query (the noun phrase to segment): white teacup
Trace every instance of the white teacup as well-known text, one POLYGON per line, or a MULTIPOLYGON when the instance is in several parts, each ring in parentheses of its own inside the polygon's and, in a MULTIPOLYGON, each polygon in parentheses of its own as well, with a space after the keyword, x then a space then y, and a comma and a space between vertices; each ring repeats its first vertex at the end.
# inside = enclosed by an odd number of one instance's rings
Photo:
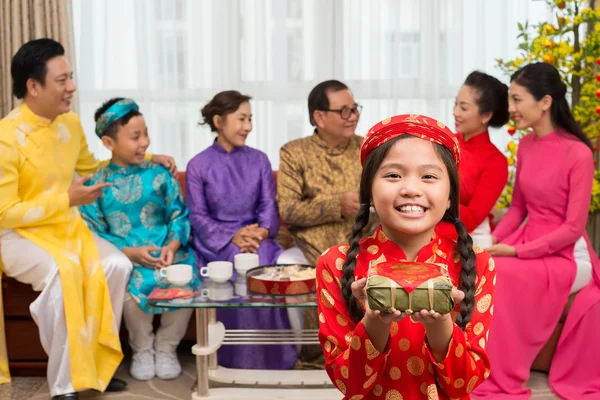
POLYGON ((231 282, 211 282, 208 288, 201 289, 201 296, 213 301, 225 301, 229 300, 234 297, 234 291, 233 286, 231 282))
POLYGON ((166 278, 168 282, 174 285, 179 286, 183 286, 188 284, 192 279, 193 275, 192 271, 192 266, 184 264, 175 264, 170 266, 159 269, 159 273, 162 278, 166 278))
POLYGON ((234 256, 234 266, 236 270, 240 275, 244 276, 249 269, 254 268, 259 266, 259 255, 250 253, 241 253, 234 256))
POLYGON ((237 279, 234 284, 235 288, 235 293, 239 296, 246 296, 247 294, 247 285, 245 277, 240 275, 237 279))
POLYGON ((225 282, 232 278, 233 272, 233 263, 226 261, 213 261, 215 262, 210 262, 204 267, 200 268, 200 275, 203 277, 209 277, 212 281, 217 282, 225 282))

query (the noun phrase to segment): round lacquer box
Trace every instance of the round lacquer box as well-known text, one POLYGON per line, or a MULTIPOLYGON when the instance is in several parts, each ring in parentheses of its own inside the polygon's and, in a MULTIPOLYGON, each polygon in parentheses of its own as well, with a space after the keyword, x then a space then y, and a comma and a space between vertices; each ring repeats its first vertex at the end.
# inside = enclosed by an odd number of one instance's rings
POLYGON ((272 295, 296 295, 316 292, 316 275, 315 266, 295 264, 293 265, 271 265, 261 266, 248 270, 246 274, 247 284, 248 290, 257 293, 272 295))

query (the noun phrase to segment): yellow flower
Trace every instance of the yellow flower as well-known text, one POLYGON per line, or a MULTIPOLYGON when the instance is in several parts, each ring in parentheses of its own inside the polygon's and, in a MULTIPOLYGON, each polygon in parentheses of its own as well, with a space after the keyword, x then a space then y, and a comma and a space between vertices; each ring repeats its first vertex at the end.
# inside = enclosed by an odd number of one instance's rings
POLYGON ((515 58, 514 62, 514 66, 518 68, 519 67, 523 64, 524 61, 525 60, 518 57, 516 58, 515 58))
POLYGON ((549 54, 546 54, 542 56, 542 61, 545 63, 552 63, 554 60, 554 56, 553 56, 549 54))
POLYGON ((592 193, 592 197, 590 205, 590 213, 596 213, 600 211, 600 182, 598 182, 599 176, 599 175, 598 171, 596 171, 593 183, 592 193))
POLYGON ((544 32, 546 35, 550 35, 554 33, 556 29, 550 24, 545 24, 543 27, 544 32))
MULTIPOLYGON (((527 63, 542 61, 557 66, 566 82, 579 79, 581 83, 580 96, 576 104, 572 104, 573 113, 576 120, 581 126, 586 136, 593 141, 597 141, 600 134, 600 75, 599 71, 600 60, 597 55, 600 47, 600 9, 595 10, 588 8, 588 0, 549 0, 557 13, 552 20, 538 24, 534 32, 528 32, 527 40, 523 39, 522 51, 517 58, 506 60, 498 60, 499 66, 505 73, 510 74, 527 63), (589 34, 579 40, 579 49, 575 52, 574 43, 566 41, 566 32, 582 24, 589 24, 589 34), (573 6, 577 6, 581 12, 575 14, 573 6)), ((514 123, 510 123, 506 126, 511 137, 504 151, 509 168, 510 179, 494 207, 504 210, 512 201, 518 144, 523 132, 516 133, 514 123)), ((600 170, 594 178, 590 207, 590 213, 600 213, 600 170)))
POLYGON ((572 54, 574 50, 573 46, 569 45, 567 42, 561 41, 559 44, 559 46, 558 51, 561 57, 564 57, 569 55, 572 54))

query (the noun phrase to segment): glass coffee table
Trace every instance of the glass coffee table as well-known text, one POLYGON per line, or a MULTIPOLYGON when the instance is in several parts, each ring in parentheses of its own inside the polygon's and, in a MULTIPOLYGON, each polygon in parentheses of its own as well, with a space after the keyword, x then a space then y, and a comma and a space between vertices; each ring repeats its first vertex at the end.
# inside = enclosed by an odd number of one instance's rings
POLYGON ((221 308, 310 308, 317 307, 316 293, 303 295, 279 296, 256 294, 247 290, 245 277, 238 277, 237 281, 230 281, 219 283, 206 280, 191 290, 200 293, 193 298, 149 301, 149 303, 160 307, 195 308, 197 344, 192 347, 192 353, 196 356, 197 391, 191 394, 192 399, 246 400, 293 399, 304 400, 308 398, 312 400, 337 400, 342 397, 341 393, 335 388, 324 370, 253 370, 231 369, 218 366, 216 351, 223 345, 248 345, 319 344, 316 329, 286 330, 227 330, 216 318, 216 309, 221 308))

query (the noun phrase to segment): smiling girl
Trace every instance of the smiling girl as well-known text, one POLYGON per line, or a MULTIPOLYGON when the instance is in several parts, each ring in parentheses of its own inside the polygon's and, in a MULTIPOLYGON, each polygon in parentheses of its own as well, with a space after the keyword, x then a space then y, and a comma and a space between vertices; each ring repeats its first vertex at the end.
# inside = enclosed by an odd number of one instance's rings
POLYGON ((320 330, 319 337, 326 359, 326 370, 336 387, 345 395, 344 399, 434 399, 469 398, 469 393, 488 376, 490 365, 485 349, 493 308, 495 269, 493 261, 482 249, 472 246, 472 241, 459 217, 459 185, 457 167, 460 158, 458 144, 452 132, 438 121, 421 115, 399 115, 376 124, 364 138, 361 148, 361 160, 363 167, 360 190, 360 210, 356 218, 350 244, 330 248, 320 258, 317 267, 320 330), (365 279, 371 261, 403 262, 414 261, 438 264, 441 274, 449 277, 454 285, 453 296, 458 304, 452 313, 443 315, 421 310, 408 317, 399 311, 384 313, 371 310, 366 300, 365 279), (368 224, 371 205, 375 209, 381 224, 372 237, 362 238, 363 228, 368 224))

